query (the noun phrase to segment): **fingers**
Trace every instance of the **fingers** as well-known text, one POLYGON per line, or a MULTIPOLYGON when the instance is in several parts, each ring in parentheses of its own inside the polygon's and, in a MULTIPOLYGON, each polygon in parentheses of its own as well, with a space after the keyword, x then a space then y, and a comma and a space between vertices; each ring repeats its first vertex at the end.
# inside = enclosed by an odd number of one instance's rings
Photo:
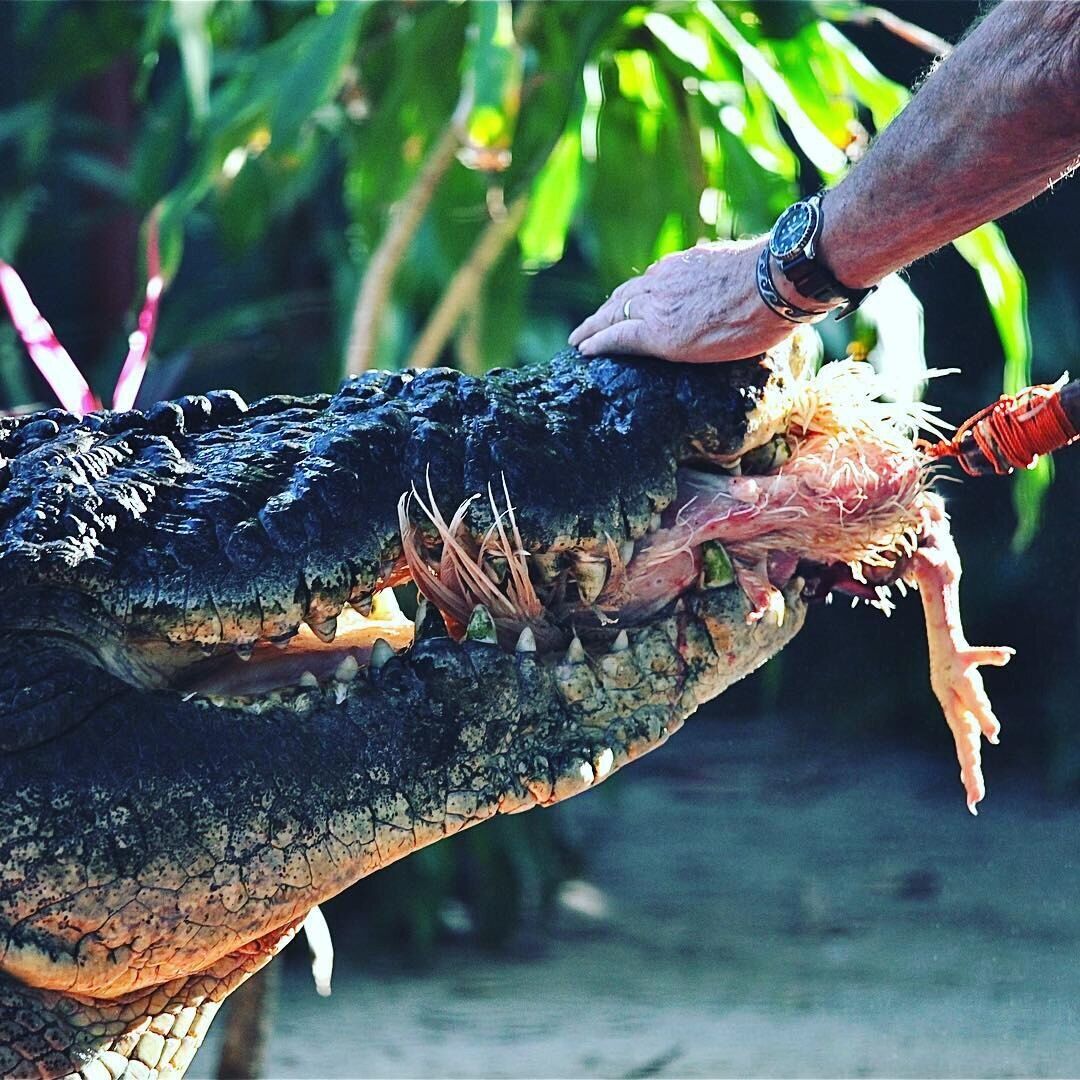
POLYGON ((649 352, 649 346, 646 339, 646 325, 643 319, 624 319, 596 332, 579 343, 577 347, 585 356, 595 356, 612 354, 649 352))
MULTIPOLYGON (((599 332, 627 319, 640 321, 650 289, 642 284, 641 278, 635 278, 619 286, 596 312, 581 323, 569 336, 568 343, 572 346, 581 348, 581 344, 599 332)), ((597 351, 581 349, 588 354, 595 355, 597 351)))
POLYGON ((595 333, 611 325, 615 320, 608 312, 609 301, 580 324, 569 336, 568 343, 574 347, 578 347, 595 333))

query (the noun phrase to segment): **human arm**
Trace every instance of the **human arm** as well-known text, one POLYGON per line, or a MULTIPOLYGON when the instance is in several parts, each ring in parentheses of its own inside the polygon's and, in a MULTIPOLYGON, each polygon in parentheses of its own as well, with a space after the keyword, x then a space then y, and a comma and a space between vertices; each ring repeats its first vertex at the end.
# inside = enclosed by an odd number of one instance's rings
MULTIPOLYGON (((1080 4, 1005 0, 932 73, 904 111, 881 135, 861 163, 824 198, 820 258, 843 285, 863 288, 987 221, 1002 216, 1038 195, 1076 166, 1080 149, 1080 4)), ((605 304, 571 333, 570 342, 587 355, 624 352, 647 353, 675 360, 710 361, 732 360, 756 354, 784 339, 792 326, 762 303, 755 284, 755 263, 768 238, 745 242, 708 244, 670 255, 615 290, 605 304)), ((773 278, 783 297, 798 307, 820 309, 819 303, 800 297, 773 264, 773 278)))

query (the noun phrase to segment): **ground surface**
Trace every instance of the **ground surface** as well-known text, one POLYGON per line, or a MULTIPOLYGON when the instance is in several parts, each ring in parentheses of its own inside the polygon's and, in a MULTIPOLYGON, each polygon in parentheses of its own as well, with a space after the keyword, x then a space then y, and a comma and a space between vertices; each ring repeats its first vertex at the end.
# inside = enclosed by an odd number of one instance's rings
MULTIPOLYGON (((422 977, 371 971, 340 955, 331 999, 319 999, 297 964, 285 969, 269 1053, 269 1073, 279 1077, 1080 1076, 1080 807, 1051 799, 989 761, 990 794, 977 821, 967 815, 952 760, 868 745, 839 748, 818 742, 806 723, 691 723, 666 747, 615 778, 613 798, 592 792, 561 809, 588 855, 589 881, 568 887, 553 935, 542 947, 505 960, 455 946, 422 977)), ((212 1041, 197 1060, 194 1077, 211 1076, 217 1047, 212 1041)))

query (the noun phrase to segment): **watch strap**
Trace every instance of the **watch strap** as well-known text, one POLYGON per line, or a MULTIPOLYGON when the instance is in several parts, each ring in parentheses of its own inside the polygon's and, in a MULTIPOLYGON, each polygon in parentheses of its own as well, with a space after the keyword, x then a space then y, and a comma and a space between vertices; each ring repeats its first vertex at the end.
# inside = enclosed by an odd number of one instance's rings
POLYGON ((838 312, 838 321, 853 314, 878 286, 856 289, 842 284, 817 255, 815 248, 823 228, 822 196, 819 192, 805 201, 813 209, 813 229, 800 251, 786 260, 777 258, 782 274, 800 295, 824 303, 832 304, 839 301, 842 305, 838 312))
POLYGON ((776 290, 772 277, 770 263, 770 249, 767 244, 762 250, 757 261, 756 270, 756 281, 759 294, 764 303, 776 314, 793 323, 809 323, 819 321, 829 313, 824 311, 813 312, 798 307, 787 302, 776 290))

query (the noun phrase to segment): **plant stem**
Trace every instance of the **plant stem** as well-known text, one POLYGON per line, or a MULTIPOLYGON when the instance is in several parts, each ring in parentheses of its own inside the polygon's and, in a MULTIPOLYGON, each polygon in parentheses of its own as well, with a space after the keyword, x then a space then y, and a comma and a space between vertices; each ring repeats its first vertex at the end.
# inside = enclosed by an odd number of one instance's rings
POLYGON ((408 362, 407 367, 426 368, 433 365, 466 309, 474 300, 489 273, 516 234, 523 220, 528 203, 528 195, 523 193, 512 202, 503 217, 490 221, 477 240, 469 256, 455 273, 423 331, 408 362))
POLYGON ((346 370, 348 375, 356 375, 371 367, 376 355, 379 332, 398 268, 442 179, 452 164, 460 144, 459 129, 455 118, 451 118, 406 195, 391 208, 388 225, 365 270, 355 305, 346 352, 346 370))
MULTIPOLYGON (((398 269, 433 197, 462 144, 461 127, 468 110, 468 102, 462 99, 405 197, 391 209, 389 223, 365 270, 354 308, 346 354, 346 373, 351 376, 369 369, 375 360, 380 327, 398 269)), ((522 44, 535 27, 542 5, 538 0, 528 0, 519 7, 514 20, 514 36, 522 44)))

